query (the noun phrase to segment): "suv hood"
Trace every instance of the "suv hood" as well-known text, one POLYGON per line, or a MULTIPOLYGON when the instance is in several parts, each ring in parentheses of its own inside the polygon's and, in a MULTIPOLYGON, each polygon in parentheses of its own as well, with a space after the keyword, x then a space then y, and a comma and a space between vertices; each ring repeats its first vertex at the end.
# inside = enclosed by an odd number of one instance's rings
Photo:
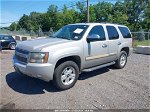
POLYGON ((39 38, 41 39, 34 39, 21 42, 20 41, 17 45, 18 48, 32 52, 36 52, 37 50, 37 52, 42 50, 44 48, 50 46, 59 44, 64 43, 70 42, 73 40, 69 40, 57 38, 41 38, 43 39, 39 38))

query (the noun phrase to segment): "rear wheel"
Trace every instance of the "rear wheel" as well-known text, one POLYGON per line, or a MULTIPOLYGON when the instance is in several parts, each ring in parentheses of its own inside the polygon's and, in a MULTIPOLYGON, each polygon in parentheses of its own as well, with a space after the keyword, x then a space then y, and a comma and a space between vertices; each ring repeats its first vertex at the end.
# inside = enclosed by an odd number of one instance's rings
POLYGON ((127 60, 127 53, 125 51, 121 51, 120 54, 119 59, 118 57, 118 61, 117 59, 116 62, 114 66, 119 69, 124 68, 125 64, 126 66, 127 60))
POLYGON ((10 49, 13 50, 16 48, 16 44, 15 43, 11 43, 9 46, 10 49))
POLYGON ((65 90, 70 88, 73 87, 77 80, 79 76, 79 69, 76 63, 72 61, 67 61, 63 63, 62 63, 55 69, 54 73, 54 77, 53 82, 56 87, 61 90, 65 90))

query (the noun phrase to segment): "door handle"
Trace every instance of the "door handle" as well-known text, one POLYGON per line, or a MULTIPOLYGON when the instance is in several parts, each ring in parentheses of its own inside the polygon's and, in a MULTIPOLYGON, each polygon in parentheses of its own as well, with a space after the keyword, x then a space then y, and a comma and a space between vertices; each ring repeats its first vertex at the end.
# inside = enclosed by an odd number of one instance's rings
POLYGON ((102 47, 105 48, 108 46, 105 44, 103 44, 102 47))
POLYGON ((121 45, 121 42, 118 42, 118 45, 121 45))

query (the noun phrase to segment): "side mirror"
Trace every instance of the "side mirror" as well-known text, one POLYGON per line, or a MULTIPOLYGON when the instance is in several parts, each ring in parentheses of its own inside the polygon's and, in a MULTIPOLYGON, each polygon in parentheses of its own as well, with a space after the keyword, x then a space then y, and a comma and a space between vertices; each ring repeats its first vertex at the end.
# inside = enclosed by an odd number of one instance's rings
POLYGON ((101 38, 99 35, 95 34, 88 36, 87 39, 88 44, 89 43, 94 41, 98 41, 102 39, 101 38))

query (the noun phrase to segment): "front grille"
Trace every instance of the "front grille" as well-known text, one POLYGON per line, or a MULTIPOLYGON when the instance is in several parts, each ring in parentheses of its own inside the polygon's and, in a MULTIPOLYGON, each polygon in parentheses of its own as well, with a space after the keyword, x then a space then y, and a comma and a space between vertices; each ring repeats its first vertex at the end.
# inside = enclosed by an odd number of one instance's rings
POLYGON ((23 54, 27 54, 28 56, 29 52, 29 51, 18 48, 16 48, 15 51, 16 51, 23 54))
POLYGON ((27 63, 27 58, 22 57, 18 55, 16 55, 16 59, 21 62, 27 63))
POLYGON ((27 60, 29 52, 25 50, 17 48, 15 50, 15 56, 18 61, 25 63, 27 63, 27 60))

